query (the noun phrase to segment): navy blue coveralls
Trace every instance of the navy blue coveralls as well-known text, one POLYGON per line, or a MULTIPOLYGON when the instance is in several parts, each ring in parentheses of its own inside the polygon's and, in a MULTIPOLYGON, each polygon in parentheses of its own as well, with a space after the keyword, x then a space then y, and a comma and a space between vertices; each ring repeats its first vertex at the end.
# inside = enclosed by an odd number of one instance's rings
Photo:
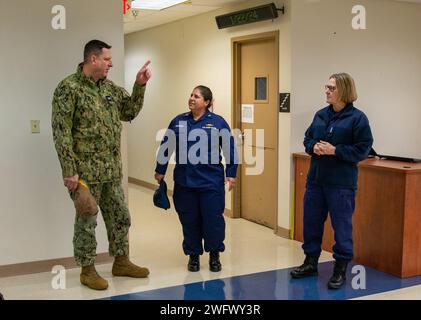
POLYGON ((317 112, 310 126, 306 131, 304 141, 305 150, 311 157, 311 163, 307 178, 307 184, 304 199, 304 238, 303 251, 308 256, 319 256, 321 252, 321 247, 324 225, 329 211, 334 232, 335 243, 333 247, 334 259, 340 261, 350 261, 353 257, 352 218, 355 206, 355 194, 357 187, 358 170, 357 163, 368 156, 373 140, 369 122, 365 114, 349 103, 339 112, 335 112, 331 105, 317 112), (313 151, 314 145, 321 140, 326 141, 336 147, 335 155, 316 155, 313 151))
POLYGON ((174 188, 173 201, 183 229, 183 250, 186 255, 199 255, 203 254, 202 238, 204 242, 204 251, 224 252, 225 247, 223 242, 225 237, 225 223, 223 215, 225 207, 225 191, 224 186, 225 176, 235 178, 238 164, 238 157, 229 125, 222 117, 207 111, 200 119, 194 120, 191 112, 180 114, 172 120, 165 135, 158 153, 158 161, 155 171, 160 174, 165 175, 169 160, 161 161, 163 155, 167 160, 175 149, 176 165, 174 171, 174 188), (222 163, 221 150, 223 152, 226 164, 226 174, 222 163), (170 142, 171 132, 174 132, 175 144, 170 142), (201 145, 204 149, 198 147, 200 139, 207 143, 201 145))

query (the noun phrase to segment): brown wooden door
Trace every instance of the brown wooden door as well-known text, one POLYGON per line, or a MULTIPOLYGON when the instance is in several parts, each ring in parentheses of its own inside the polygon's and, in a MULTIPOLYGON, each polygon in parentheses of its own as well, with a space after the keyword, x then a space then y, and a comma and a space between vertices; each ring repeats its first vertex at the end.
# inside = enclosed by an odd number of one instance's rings
POLYGON ((277 225, 277 193, 278 157, 278 70, 278 46, 277 33, 273 33, 270 37, 266 34, 262 37, 257 36, 242 42, 238 47, 238 91, 237 112, 240 116, 239 127, 244 135, 241 144, 243 162, 240 168, 241 175, 240 216, 246 219, 274 229, 277 225), (264 136, 264 142, 259 144, 255 137, 263 132, 264 136), (247 161, 250 155, 257 158, 254 164, 247 161))

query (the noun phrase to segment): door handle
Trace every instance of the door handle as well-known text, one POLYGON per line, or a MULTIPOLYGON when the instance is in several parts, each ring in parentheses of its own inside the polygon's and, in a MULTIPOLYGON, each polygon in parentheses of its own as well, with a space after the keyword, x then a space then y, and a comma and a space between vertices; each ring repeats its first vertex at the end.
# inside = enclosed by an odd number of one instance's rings
POLYGON ((270 150, 274 150, 276 149, 271 147, 261 146, 249 145, 249 147, 255 147, 257 149, 270 150))
POLYGON ((244 132, 240 132, 242 133, 238 134, 238 138, 239 144, 237 145, 242 146, 244 145, 244 140, 245 134, 244 132))

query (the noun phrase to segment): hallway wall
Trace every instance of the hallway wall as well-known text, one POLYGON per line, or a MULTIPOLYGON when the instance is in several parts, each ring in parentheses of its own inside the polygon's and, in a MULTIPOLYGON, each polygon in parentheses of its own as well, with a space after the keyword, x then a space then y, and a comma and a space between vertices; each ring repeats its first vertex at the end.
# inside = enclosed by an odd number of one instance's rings
MULTIPOLYGON (((0 5, 0 71, 0 104, 2 116, 0 118, 0 149, 2 153, 0 160, 0 170, 2 181, 0 196, 0 265, 14 264, 73 256, 72 240, 73 236, 74 207, 62 182, 61 171, 53 143, 51 128, 51 104, 53 92, 59 81, 68 75, 75 72, 77 64, 83 60, 83 49, 85 42, 97 37, 113 45, 114 68, 110 73, 110 78, 122 86, 124 78, 123 59, 124 52, 122 14, 119 1, 109 0, 94 1, 78 0, 51 0, 35 1, 31 0, 7 1, 1 0, 0 5), (66 10, 66 30, 52 30, 51 21, 54 15, 50 12, 55 4, 62 4, 66 10), (41 134, 30 134, 30 119, 40 120, 41 134)), ((97 227, 98 252, 108 252, 105 229, 101 217, 97 227)))
POLYGON ((374 149, 381 154, 421 158, 421 57, 421 42, 418 37, 421 26, 421 4, 384 0, 326 0, 318 1, 294 0, 292 11, 292 100, 291 147, 292 151, 303 151, 303 134, 311 122, 315 112, 325 106, 324 85, 332 73, 347 72, 355 78, 359 99, 354 104, 365 112, 369 119, 374 137, 374 149), (367 30, 354 30, 350 24, 354 16, 351 11, 356 4, 365 6, 367 21, 367 30))
MULTIPOLYGON (((126 88, 131 88, 131 80, 144 60, 148 58, 152 60, 151 68, 153 76, 146 92, 145 108, 141 117, 132 122, 128 132, 129 158, 129 176, 139 180, 154 183, 155 155, 160 142, 155 142, 157 131, 166 127, 174 116, 188 110, 187 101, 193 87, 199 84, 207 85, 213 90, 215 100, 214 112, 223 116, 231 124, 231 93, 232 81, 231 38, 251 34, 279 30, 280 45, 279 49, 280 63, 279 70, 280 74, 279 92, 290 92, 291 69, 290 64, 290 1, 274 1, 279 9, 285 4, 286 14, 272 21, 271 20, 219 30, 216 25, 215 16, 268 3, 265 1, 245 1, 239 5, 232 5, 218 10, 127 35, 125 36, 126 62, 126 88)), ((279 204, 279 226, 289 229, 289 205, 290 191, 289 187, 290 157, 290 114, 279 113, 279 190, 278 194, 279 204)), ((169 166, 167 179, 172 189, 172 168, 169 166)), ((231 195, 227 193, 227 208, 231 208, 231 195)))
MULTIPOLYGON (((196 84, 203 83, 213 89, 216 99, 214 111, 231 120, 231 57, 230 38, 238 36, 273 30, 280 30, 280 92, 292 92, 291 114, 279 114, 279 128, 278 225, 286 230, 291 228, 291 199, 294 186, 293 180, 291 152, 303 152, 302 142, 304 133, 316 111, 325 106, 323 85, 331 73, 348 72, 355 78, 359 95, 356 105, 366 113, 370 121, 375 140, 374 147, 379 153, 421 158, 421 110, 418 106, 421 96, 421 45, 416 32, 421 29, 421 4, 386 0, 323 0, 317 1, 295 0, 286 3, 286 15, 274 20, 221 30, 216 29, 214 16, 265 3, 264 1, 246 1, 242 4, 135 33, 126 35, 126 76, 131 78, 143 60, 151 57, 154 78, 148 89, 143 117, 135 121, 129 131, 129 177, 153 183, 154 157, 158 143, 153 144, 157 130, 165 128, 173 116, 187 110, 186 103, 190 91, 196 84), (364 5, 367 15, 367 30, 353 30, 351 22, 355 15, 351 12, 354 5, 364 5)), ((282 7, 283 1, 276 1, 277 7, 282 7)), ((230 208, 230 199, 227 195, 227 207, 230 208)), ((169 173, 167 181, 173 180, 169 173)), ((132 84, 126 80, 126 87, 132 84)))

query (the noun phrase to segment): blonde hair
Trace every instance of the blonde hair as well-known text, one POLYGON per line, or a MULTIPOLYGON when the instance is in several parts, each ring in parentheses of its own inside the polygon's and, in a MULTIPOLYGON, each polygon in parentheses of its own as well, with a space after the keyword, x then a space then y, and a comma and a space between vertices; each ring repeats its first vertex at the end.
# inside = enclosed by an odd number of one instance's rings
POLYGON ((339 74, 335 74, 331 75, 329 79, 335 79, 336 83, 336 85, 339 95, 339 99, 344 102, 347 103, 351 103, 357 100, 358 97, 354 80, 353 79, 349 74, 345 73, 337 73, 339 74))

